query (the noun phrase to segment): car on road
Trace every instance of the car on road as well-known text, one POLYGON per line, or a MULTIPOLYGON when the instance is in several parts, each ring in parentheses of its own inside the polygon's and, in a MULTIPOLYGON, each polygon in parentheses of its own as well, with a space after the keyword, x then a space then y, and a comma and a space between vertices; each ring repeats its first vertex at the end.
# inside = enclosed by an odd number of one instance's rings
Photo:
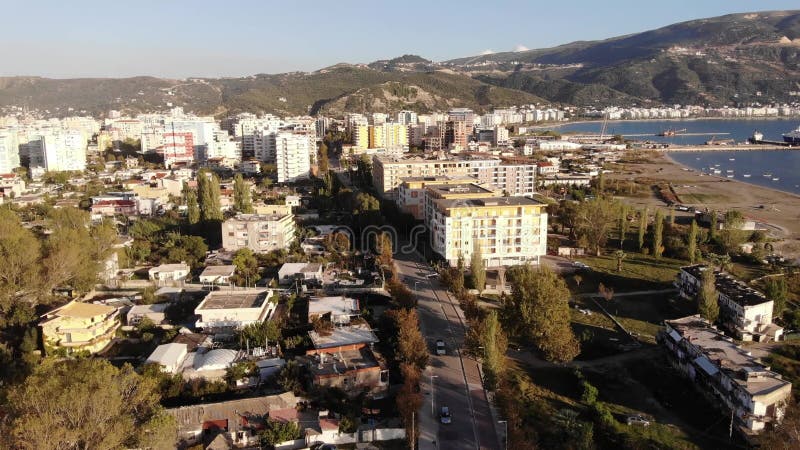
POLYGON ((443 424, 450 424, 452 420, 452 418, 450 414, 449 407, 445 406, 444 405, 441 409, 440 418, 440 422, 443 424))
POLYGON ((444 341, 442 339, 438 339, 435 344, 436 348, 436 354, 439 355, 445 355, 446 353, 446 349, 444 341))
POLYGON ((572 264, 573 267, 579 269, 585 270, 589 270, 590 268, 588 265, 580 261, 574 261, 572 264))
POLYGON ((645 426, 645 427, 649 426, 651 422, 643 416, 639 415, 629 415, 631 416, 627 416, 626 421, 627 425, 638 425, 645 426))

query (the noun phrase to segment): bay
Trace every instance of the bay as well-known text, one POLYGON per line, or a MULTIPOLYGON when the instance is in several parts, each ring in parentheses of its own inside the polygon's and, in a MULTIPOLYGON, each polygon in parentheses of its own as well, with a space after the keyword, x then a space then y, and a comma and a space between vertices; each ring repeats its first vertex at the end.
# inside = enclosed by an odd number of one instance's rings
MULTIPOLYGON (((677 163, 726 179, 731 179, 800 195, 800 148, 783 150, 750 150, 728 151, 714 150, 690 152, 667 152, 668 156, 677 163), (713 174, 714 169, 720 170, 720 174, 713 174)), ((782 134, 797 128, 800 118, 787 118, 785 119, 708 119, 672 120, 608 121, 606 127, 606 134, 638 135, 649 134, 650 136, 630 137, 634 140, 690 145, 702 144, 714 137, 718 139, 732 139, 736 142, 745 142, 756 130, 764 134, 764 139, 782 141, 782 134), (685 128, 687 133, 709 133, 703 136, 678 136, 659 137, 654 135, 665 130, 681 130, 685 128)), ((599 134, 602 128, 602 120, 593 122, 571 123, 549 128, 563 133, 570 132, 599 134)))

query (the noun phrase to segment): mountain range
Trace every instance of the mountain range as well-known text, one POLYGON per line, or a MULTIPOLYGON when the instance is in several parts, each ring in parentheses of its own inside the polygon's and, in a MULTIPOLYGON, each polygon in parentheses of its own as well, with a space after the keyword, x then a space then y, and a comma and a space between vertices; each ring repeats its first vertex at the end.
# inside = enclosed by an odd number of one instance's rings
POLYGON ((277 113, 283 115, 326 113, 413 110, 422 112, 467 106, 478 111, 517 104, 546 103, 581 106, 686 104, 727 105, 800 101, 800 11, 770 11, 727 15, 684 22, 645 32, 598 41, 579 41, 551 48, 490 54, 433 62, 412 54, 368 64, 340 64, 308 73, 261 74, 238 78, 194 78, 175 80, 146 77, 111 79, 52 79, 37 77, 0 77, 0 110, 8 111, 13 106, 42 111, 50 115, 90 114, 100 116, 113 109, 131 113, 166 109, 170 106, 183 106, 187 111, 221 116, 242 111, 277 113))

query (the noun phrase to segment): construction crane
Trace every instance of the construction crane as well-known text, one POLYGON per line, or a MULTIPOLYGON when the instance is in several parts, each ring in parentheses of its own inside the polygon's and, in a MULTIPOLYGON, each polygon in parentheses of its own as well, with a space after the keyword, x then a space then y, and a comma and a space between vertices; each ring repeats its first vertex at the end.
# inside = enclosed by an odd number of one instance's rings
POLYGON ((604 119, 601 130, 600 137, 601 142, 604 138, 605 132, 606 132, 608 117, 608 115, 604 115, 604 119))

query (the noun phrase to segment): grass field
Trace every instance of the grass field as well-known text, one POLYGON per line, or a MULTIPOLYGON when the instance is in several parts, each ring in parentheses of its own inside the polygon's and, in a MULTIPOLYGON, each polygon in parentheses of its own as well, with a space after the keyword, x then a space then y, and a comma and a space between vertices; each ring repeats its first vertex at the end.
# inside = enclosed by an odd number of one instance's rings
POLYGON ((627 253, 622 263, 621 271, 617 272, 617 259, 614 255, 584 256, 577 259, 588 265, 592 270, 580 273, 582 280, 579 286, 572 277, 570 285, 574 293, 597 292, 597 288, 600 282, 618 292, 627 292, 641 290, 657 290, 669 288, 681 266, 685 265, 684 261, 665 258, 656 259, 652 256, 645 255, 638 253, 627 253))

